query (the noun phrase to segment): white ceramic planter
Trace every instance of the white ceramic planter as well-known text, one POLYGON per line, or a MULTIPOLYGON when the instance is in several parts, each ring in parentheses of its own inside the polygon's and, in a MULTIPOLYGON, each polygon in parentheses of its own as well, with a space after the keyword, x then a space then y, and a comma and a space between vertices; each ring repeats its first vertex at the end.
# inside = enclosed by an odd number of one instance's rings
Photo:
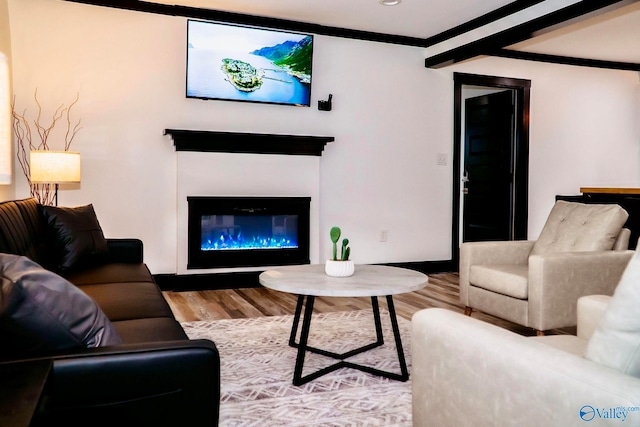
POLYGON ((355 269, 353 260, 341 261, 327 260, 325 266, 325 273, 330 276, 335 277, 347 277, 353 275, 355 269))

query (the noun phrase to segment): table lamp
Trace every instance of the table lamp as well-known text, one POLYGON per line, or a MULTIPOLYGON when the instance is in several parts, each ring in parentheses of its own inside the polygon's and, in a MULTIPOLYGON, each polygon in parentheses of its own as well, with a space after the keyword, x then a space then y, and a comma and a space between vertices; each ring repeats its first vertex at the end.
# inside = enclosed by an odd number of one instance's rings
POLYGON ((79 183, 81 175, 80 160, 80 153, 67 151, 38 150, 30 151, 30 179, 31 183, 42 183, 55 184, 55 205, 58 206, 58 188, 59 184, 70 183, 79 183))

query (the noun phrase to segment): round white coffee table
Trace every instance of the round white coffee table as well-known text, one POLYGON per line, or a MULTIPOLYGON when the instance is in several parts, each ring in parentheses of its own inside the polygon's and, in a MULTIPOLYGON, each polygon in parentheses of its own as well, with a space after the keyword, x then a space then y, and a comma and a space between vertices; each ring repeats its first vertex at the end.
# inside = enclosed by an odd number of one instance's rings
POLYGON ((349 277, 336 278, 325 275, 323 264, 281 267, 265 271, 258 278, 262 285, 271 289, 299 295, 289 341, 289 345, 298 349, 293 381, 293 385, 301 385, 343 367, 348 367, 399 381, 407 381, 409 377, 405 359, 392 295, 415 291, 424 288, 428 282, 428 278, 425 274, 412 270, 402 268, 378 265, 356 265, 354 274, 349 277), (377 340, 371 344, 340 354, 308 346, 308 338, 314 302, 316 296, 337 297, 367 297, 371 298, 377 340), (400 374, 376 369, 346 361, 345 359, 384 344, 378 301, 377 296, 385 296, 386 298, 400 366, 400 374), (308 375, 302 376, 305 355, 308 351, 340 360, 339 362, 308 375), (301 315, 303 315, 300 343, 296 343, 296 337, 301 315))

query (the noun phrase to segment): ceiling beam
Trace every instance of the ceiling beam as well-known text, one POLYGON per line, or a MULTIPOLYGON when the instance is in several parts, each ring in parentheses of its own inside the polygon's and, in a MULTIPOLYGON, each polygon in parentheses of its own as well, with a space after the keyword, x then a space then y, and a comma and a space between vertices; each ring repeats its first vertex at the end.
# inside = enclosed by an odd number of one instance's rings
POLYGON ((505 49, 498 49, 487 53, 488 55, 507 58, 550 63, 588 67, 632 71, 640 71, 640 63, 635 63, 592 59, 554 55, 535 53, 505 49))
POLYGON ((624 6, 638 0, 584 0, 579 2, 507 29, 429 57, 425 59, 425 66, 429 68, 438 68, 469 59, 477 56, 484 55, 533 37, 541 32, 550 28, 557 29, 575 23, 577 19, 585 19, 593 16, 593 12, 601 12, 624 6))
POLYGON ((450 29, 438 34, 425 39, 425 46, 428 47, 477 29, 483 26, 521 11, 537 4, 541 3, 546 0, 517 0, 513 2, 450 29))

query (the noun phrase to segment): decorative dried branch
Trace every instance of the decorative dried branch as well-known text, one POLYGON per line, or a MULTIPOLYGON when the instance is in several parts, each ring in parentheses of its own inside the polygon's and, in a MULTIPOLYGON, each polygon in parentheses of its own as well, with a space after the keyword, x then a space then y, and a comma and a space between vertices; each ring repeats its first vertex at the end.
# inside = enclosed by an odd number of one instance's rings
POLYGON ((72 142, 76 135, 81 128, 79 119, 72 128, 71 115, 71 109, 79 101, 79 93, 73 101, 67 108, 62 104, 57 108, 53 114, 51 122, 47 125, 42 123, 42 107, 37 97, 37 88, 34 94, 35 101, 38 108, 36 117, 33 123, 39 138, 38 142, 34 144, 30 123, 26 116, 26 108, 21 114, 15 111, 15 96, 12 104, 13 130, 18 143, 17 152, 18 161, 26 178, 30 188, 30 193, 32 197, 36 197, 41 204, 50 205, 54 203, 55 193, 53 190, 55 184, 35 184, 30 181, 30 174, 29 153, 33 150, 49 150, 48 137, 58 121, 64 117, 66 118, 67 127, 64 139, 64 151, 69 151, 72 142))
POLYGON ((78 102, 79 98, 79 94, 78 93, 75 99, 69 106, 66 110, 67 130, 65 136, 65 151, 69 151, 70 146, 77 133, 83 127, 80 127, 81 120, 79 118, 75 125, 71 129, 71 120, 70 115, 72 107, 78 102))
POLYGON ((27 153, 25 147, 25 140, 30 148, 32 146, 30 129, 23 113, 22 115, 18 114, 15 109, 15 97, 12 104, 13 127, 14 133, 18 142, 17 153, 18 161, 30 185, 30 173, 27 153))

